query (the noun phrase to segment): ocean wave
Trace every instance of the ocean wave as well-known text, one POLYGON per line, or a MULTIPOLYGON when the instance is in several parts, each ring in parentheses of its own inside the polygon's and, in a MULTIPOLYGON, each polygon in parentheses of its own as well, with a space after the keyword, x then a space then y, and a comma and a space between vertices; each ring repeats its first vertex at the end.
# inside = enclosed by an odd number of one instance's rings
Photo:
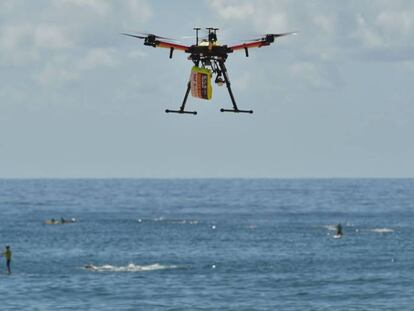
POLYGON ((369 231, 379 233, 389 233, 394 232, 394 230, 390 228, 372 228, 374 229, 370 229, 369 231))
POLYGON ((102 265, 100 266, 96 266, 92 264, 88 264, 83 267, 85 270, 95 272, 139 272, 152 271, 170 269, 175 269, 179 267, 175 265, 162 265, 158 263, 147 265, 136 265, 132 263, 131 263, 126 266, 115 266, 108 264, 102 265))
POLYGON ((186 219, 168 219, 161 217, 157 218, 151 219, 140 219, 136 220, 140 223, 147 222, 163 222, 173 224, 187 224, 194 225, 199 224, 199 222, 198 220, 186 219))

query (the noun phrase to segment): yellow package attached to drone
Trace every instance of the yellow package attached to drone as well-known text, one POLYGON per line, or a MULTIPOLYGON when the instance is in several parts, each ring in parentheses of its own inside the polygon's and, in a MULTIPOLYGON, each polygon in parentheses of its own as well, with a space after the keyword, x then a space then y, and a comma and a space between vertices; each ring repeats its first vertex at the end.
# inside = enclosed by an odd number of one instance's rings
POLYGON ((212 97, 212 87, 211 82, 212 74, 210 69, 194 66, 191 71, 190 81, 191 85, 191 93, 193 97, 210 100, 212 97))

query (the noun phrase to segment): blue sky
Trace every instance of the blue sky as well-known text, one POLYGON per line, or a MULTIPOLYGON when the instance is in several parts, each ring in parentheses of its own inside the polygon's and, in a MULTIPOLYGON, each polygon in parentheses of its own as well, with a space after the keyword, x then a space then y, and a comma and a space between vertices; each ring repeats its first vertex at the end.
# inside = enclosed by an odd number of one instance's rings
MULTIPOLYGON (((414 92, 413 87, 414 61, 414 1, 392 1, 269 1, 151 1, 51 0, 33 1, 5 0, 0 2, 0 178, 60 177, 273 177, 277 178, 314 177, 413 177, 414 92), (123 32, 145 31, 178 38, 191 35, 193 26, 220 27, 219 41, 231 44, 266 33, 298 31, 299 35, 281 38, 275 45, 250 51, 249 59, 242 52, 231 55, 226 63, 237 102, 241 109, 254 109, 254 115, 223 114, 218 109, 231 106, 226 89, 214 86, 212 101, 189 98, 188 107, 198 111, 198 116, 165 114, 163 110, 178 108, 181 103, 192 64, 184 53, 176 52, 172 61, 168 57, 168 50, 145 47, 140 41, 119 35, 123 32)), ((183 44, 193 44, 192 39, 183 39, 183 44)))

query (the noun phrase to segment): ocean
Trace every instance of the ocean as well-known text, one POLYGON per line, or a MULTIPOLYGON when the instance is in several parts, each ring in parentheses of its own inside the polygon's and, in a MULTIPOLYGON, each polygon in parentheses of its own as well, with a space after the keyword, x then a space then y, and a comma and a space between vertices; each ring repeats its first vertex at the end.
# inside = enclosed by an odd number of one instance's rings
POLYGON ((2 179, 0 183, 0 249, 9 244, 13 252, 11 276, 7 274, 4 257, 0 259, 0 310, 275 310, 414 310, 414 179, 42 179, 24 180, 2 179), (47 225, 45 220, 75 219, 75 223, 47 225), (342 223, 344 236, 335 240, 335 226, 342 223))

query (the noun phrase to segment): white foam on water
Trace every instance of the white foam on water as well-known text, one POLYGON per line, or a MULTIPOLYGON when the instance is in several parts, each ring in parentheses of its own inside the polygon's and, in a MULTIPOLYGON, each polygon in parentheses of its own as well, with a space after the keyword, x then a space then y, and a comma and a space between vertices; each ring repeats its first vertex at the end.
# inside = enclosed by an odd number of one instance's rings
POLYGON ((139 218, 137 221, 138 223, 149 222, 162 222, 174 224, 186 224, 195 225, 199 224, 199 220, 191 219, 168 219, 163 217, 159 217, 157 218, 151 219, 147 219, 147 220, 139 218))
POLYGON ((178 266, 174 265, 162 265, 158 263, 156 263, 148 265, 136 265, 132 263, 131 263, 126 266, 115 266, 107 264, 99 266, 96 266, 92 264, 88 264, 83 267, 85 270, 95 272, 139 272, 152 271, 178 268, 178 266))
POLYGON ((394 230, 390 228, 373 228, 375 229, 370 229, 371 232, 382 233, 389 233, 394 232, 394 230))
POLYGON ((176 224, 196 224, 200 223, 196 220, 187 220, 183 219, 185 220, 171 220, 171 223, 176 224))

